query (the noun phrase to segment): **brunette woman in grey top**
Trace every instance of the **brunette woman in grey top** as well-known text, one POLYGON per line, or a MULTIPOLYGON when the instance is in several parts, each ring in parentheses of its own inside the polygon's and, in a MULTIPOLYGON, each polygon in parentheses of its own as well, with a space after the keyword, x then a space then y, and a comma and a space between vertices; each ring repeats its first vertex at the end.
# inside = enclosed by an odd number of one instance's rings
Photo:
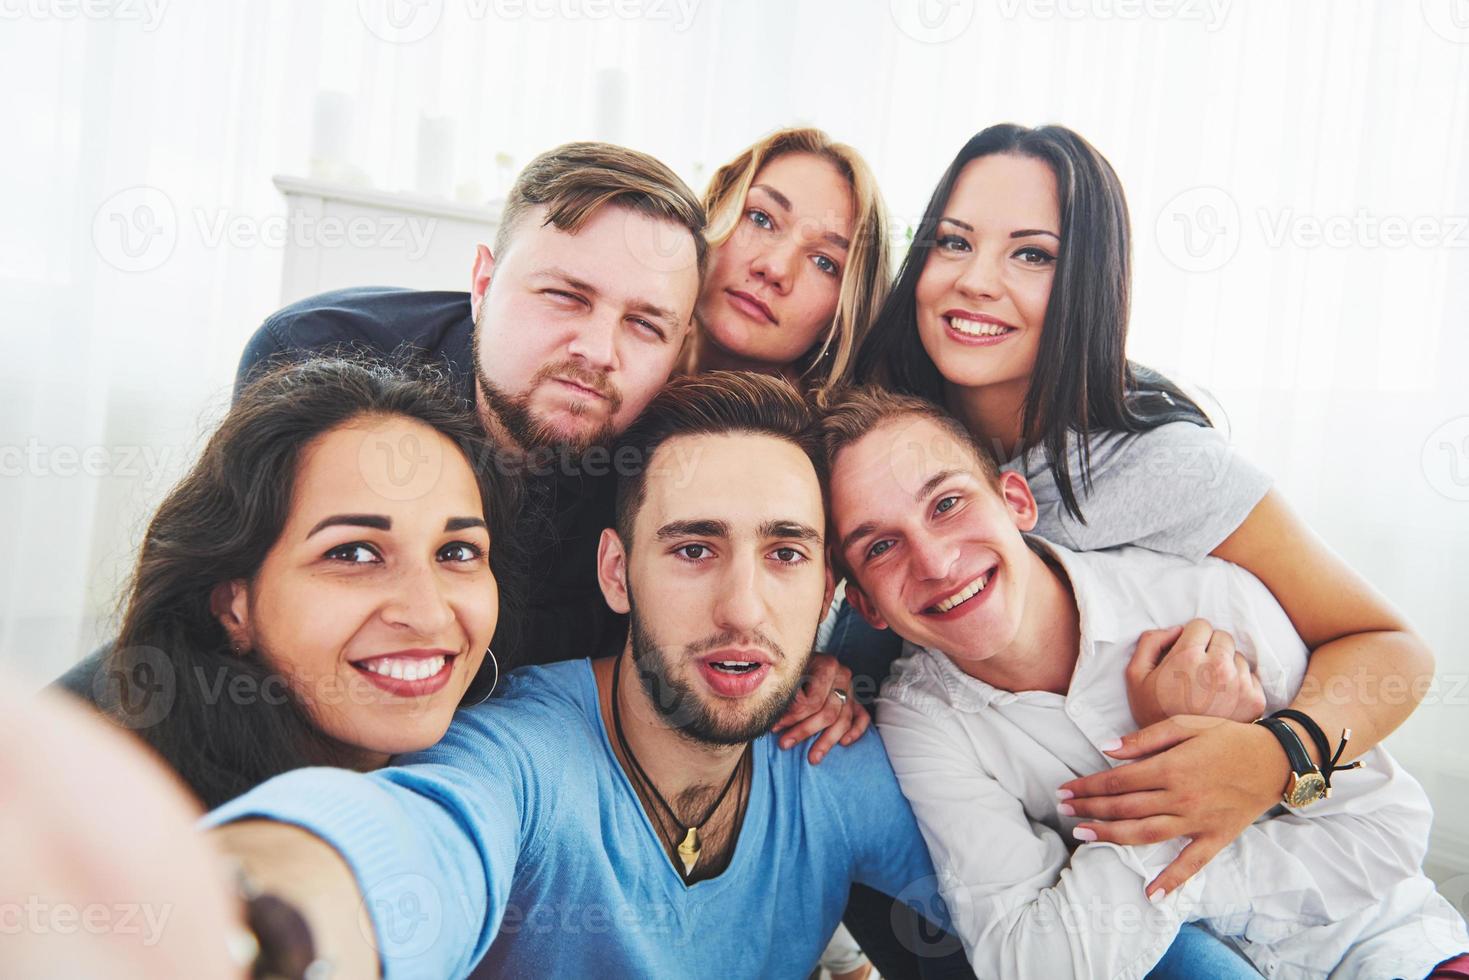
MULTIPOLYGON (((973 136, 946 170, 928 205, 892 291, 859 356, 856 375, 944 405, 1006 466, 1025 474, 1041 508, 1037 534, 1077 551, 1133 544, 1197 559, 1210 554, 1243 566, 1268 586, 1313 654, 1296 707, 1332 736, 1352 730, 1343 762, 1375 746, 1412 712, 1433 673, 1433 655, 1391 605, 1310 531, 1257 469, 1240 459, 1193 401, 1166 379, 1125 359, 1130 283, 1130 230, 1122 187, 1108 162, 1080 136, 1058 125, 1029 129, 1005 123, 973 136)), ((1231 722, 1193 727, 1148 709, 1146 683, 1133 707, 1142 731, 1112 755, 1134 763, 1057 787, 1100 840, 1136 845, 1185 835, 1193 842, 1148 888, 1172 891, 1279 800, 1288 772, 1280 744, 1261 726, 1231 722)))

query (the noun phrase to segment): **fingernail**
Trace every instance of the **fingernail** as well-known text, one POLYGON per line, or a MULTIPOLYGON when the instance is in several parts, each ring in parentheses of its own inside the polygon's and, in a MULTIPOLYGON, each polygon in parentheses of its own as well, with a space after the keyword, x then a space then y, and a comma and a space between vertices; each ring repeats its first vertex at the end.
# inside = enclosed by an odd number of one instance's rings
POLYGON ((1119 738, 1114 738, 1099 744, 1099 749, 1104 752, 1110 752, 1118 750, 1122 747, 1122 740, 1119 738))
POLYGON ((1064 788, 1057 790, 1057 798, 1062 801, 1072 799, 1075 795, 1073 791, 1064 788))
POLYGON ((1166 893, 1164 889, 1160 887, 1147 894, 1150 902, 1155 905, 1157 904, 1165 897, 1166 893))
POLYGON ((825 752, 816 752, 813 756, 813 763, 818 764, 823 760, 825 756, 825 752))
POLYGON ((1097 840, 1097 836, 1096 832, 1088 828, 1082 827, 1077 827, 1073 829, 1073 835, 1075 839, 1085 842, 1093 842, 1097 840))
POLYGON ((1070 805, 1065 803, 1061 803, 1057 805, 1057 810, 1060 815, 1071 817, 1075 816, 1075 809, 1070 805))
POLYGON ((781 739, 780 745, 782 749, 789 749, 794 745, 794 741, 789 739, 781 739))

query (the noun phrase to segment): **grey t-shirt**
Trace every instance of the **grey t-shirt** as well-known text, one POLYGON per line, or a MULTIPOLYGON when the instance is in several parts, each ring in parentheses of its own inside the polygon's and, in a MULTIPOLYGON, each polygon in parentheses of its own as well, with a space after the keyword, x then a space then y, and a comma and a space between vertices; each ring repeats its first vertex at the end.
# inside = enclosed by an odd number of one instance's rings
POLYGON ((1240 456, 1221 431, 1180 420, 1142 433, 1102 432, 1091 435, 1091 491, 1083 490, 1078 449, 1074 436, 1067 446, 1072 486, 1086 522, 1082 523, 1067 512, 1049 466, 1050 456, 1043 448, 1035 448, 1001 467, 1024 474, 1038 503, 1039 519, 1033 533, 1076 551, 1091 551, 1132 544, 1198 562, 1236 530, 1270 487, 1270 477, 1240 456))

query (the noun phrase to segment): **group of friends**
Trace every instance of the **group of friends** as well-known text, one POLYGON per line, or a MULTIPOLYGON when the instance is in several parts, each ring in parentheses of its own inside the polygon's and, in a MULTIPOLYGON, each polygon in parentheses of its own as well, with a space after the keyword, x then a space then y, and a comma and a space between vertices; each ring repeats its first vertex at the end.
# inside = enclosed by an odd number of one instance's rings
MULTIPOLYGON (((152 800, 154 828, 190 826, 188 847, 227 858, 234 872, 189 883, 196 910, 224 910, 192 933, 186 968, 154 948, 151 975, 463 977, 810 977, 842 923, 884 977, 1469 977, 1465 922, 1422 872, 1432 813, 1422 788, 1379 744, 1422 700, 1434 658, 1400 615, 1306 527, 1181 385, 1126 359, 1131 232, 1119 178, 1093 146, 1068 128, 995 125, 971 138, 944 171, 898 267, 878 185, 859 153, 812 128, 776 131, 716 171, 702 199, 653 157, 608 143, 570 143, 539 156, 517 177, 492 243, 477 248, 468 293, 352 288, 302 300, 268 317, 245 348, 229 413, 147 526, 116 639, 59 681, 109 720, 77 757, 152 800), (155 759, 189 792, 169 798, 155 759)), ((75 844, 101 824, 34 804, 31 831, 75 844)), ((175 842, 147 839, 109 873, 147 876, 175 842)), ((24 799, 27 770, 1 771, 24 799)), ((88 729, 68 715, 54 741, 88 729)))

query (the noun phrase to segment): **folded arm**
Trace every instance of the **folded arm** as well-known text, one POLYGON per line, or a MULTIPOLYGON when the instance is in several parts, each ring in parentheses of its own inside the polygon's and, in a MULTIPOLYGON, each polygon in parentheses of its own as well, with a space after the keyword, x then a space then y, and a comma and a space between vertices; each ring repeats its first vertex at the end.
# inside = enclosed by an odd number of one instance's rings
MULTIPOLYGON (((1242 523, 1212 554, 1247 569, 1268 588, 1311 653, 1303 683, 1291 706, 1311 716, 1334 744, 1346 728, 1352 732, 1343 763, 1375 747, 1412 713, 1432 683, 1434 657, 1388 602, 1337 556, 1271 490, 1242 523)), ((1125 737, 1114 757, 1131 765, 1063 784, 1078 815, 1099 819, 1087 825, 1101 840, 1127 844, 1148 843, 1179 835, 1192 839, 1178 859, 1148 886, 1173 892, 1279 801, 1291 770, 1279 744, 1258 726, 1175 717, 1125 737)), ((1296 727, 1314 761, 1319 754, 1304 730, 1296 727)))

